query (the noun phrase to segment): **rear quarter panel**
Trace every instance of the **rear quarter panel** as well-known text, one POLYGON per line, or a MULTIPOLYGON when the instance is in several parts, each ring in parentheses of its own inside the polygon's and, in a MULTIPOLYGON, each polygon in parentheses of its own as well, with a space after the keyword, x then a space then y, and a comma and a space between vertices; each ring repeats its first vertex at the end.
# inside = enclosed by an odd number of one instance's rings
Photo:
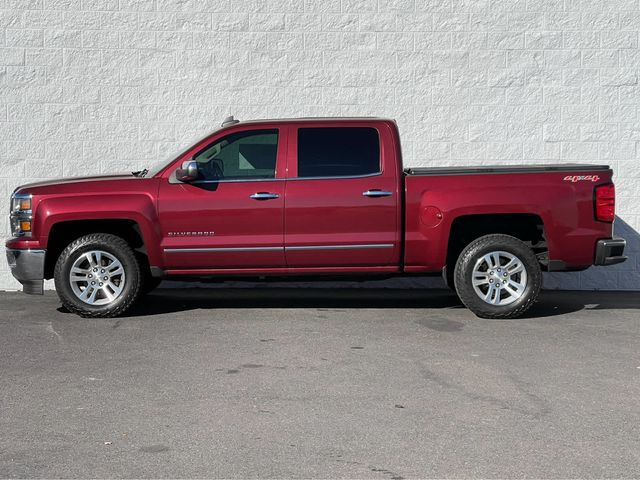
POLYGON ((596 221, 594 214, 594 187, 611 182, 611 171, 583 171, 578 175, 596 175, 600 178, 596 182, 564 180, 570 173, 560 172, 444 175, 440 176, 405 176, 405 196, 406 200, 405 221, 406 225, 405 266, 406 271, 439 271, 445 266, 451 226, 455 219, 467 215, 513 213, 536 214, 542 219, 547 240, 550 259, 563 261, 571 268, 583 268, 593 263, 596 240, 612 236, 612 224, 596 221), (441 211, 441 220, 433 216, 436 211, 441 211))

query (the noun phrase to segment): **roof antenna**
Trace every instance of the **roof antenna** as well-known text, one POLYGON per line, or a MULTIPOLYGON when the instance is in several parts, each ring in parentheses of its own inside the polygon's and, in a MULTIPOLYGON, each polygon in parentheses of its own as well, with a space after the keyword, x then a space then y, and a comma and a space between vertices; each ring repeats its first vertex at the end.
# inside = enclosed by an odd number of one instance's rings
POLYGON ((239 120, 235 119, 234 119, 233 115, 227 117, 223 120, 222 127, 239 123, 239 120))

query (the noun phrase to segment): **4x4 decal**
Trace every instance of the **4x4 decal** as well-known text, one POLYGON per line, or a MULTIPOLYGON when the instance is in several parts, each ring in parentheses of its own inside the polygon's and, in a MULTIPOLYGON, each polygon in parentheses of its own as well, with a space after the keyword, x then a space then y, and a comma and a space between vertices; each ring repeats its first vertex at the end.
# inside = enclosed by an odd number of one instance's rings
POLYGON ((597 175, 569 175, 564 177, 563 181, 568 181, 574 183, 581 181, 586 181, 597 182, 601 178, 597 175))

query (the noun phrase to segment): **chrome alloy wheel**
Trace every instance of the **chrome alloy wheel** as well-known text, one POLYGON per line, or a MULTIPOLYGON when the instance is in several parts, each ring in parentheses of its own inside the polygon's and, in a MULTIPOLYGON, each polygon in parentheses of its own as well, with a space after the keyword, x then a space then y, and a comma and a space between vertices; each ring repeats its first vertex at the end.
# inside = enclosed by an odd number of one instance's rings
POLYGON ((73 293, 84 303, 97 306, 111 303, 119 297, 123 290, 126 278, 123 265, 113 254, 100 250, 93 250, 83 254, 74 261, 69 274, 69 280, 73 293))
POLYGON ((500 306, 509 305, 522 297, 527 286, 527 273, 523 262, 513 254, 503 251, 494 251, 483 256, 476 261, 473 271, 472 283, 475 293, 485 302, 492 305, 500 306))

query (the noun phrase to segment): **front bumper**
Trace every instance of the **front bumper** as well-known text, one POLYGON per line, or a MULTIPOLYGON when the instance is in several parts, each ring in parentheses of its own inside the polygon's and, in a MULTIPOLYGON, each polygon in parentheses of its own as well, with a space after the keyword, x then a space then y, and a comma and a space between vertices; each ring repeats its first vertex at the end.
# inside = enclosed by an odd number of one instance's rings
POLYGON ((46 250, 26 249, 6 249, 7 260, 11 269, 12 274, 23 286, 24 293, 31 294, 43 294, 44 268, 46 250))
POLYGON ((594 265, 612 265, 624 262, 628 257, 623 255, 626 244, 625 240, 621 238, 613 238, 611 239, 602 239, 597 242, 594 265))

